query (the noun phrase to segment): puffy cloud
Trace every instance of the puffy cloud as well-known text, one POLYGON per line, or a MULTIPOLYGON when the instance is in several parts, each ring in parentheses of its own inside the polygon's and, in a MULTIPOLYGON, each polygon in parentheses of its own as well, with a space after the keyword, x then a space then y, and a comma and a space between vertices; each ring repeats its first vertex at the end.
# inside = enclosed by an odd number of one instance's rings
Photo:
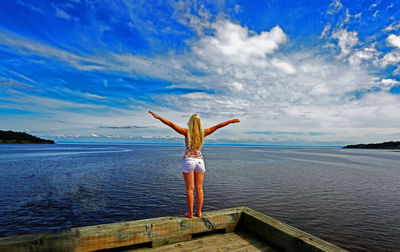
MULTIPOLYGON (((322 133, 314 136, 319 141, 333 142, 337 140, 356 141, 367 135, 384 134, 385 123, 380 124, 374 133, 372 126, 376 120, 385 121, 389 127, 395 127, 396 122, 389 122, 393 114, 380 112, 386 109, 398 113, 396 105, 400 105, 400 101, 396 95, 386 93, 396 84, 394 80, 379 80, 365 68, 360 66, 364 62, 372 62, 378 58, 380 54, 375 48, 375 44, 359 49, 354 49, 358 42, 358 33, 340 29, 335 31, 332 37, 338 40, 341 56, 349 61, 350 65, 342 62, 333 62, 312 50, 284 53, 279 51, 280 44, 288 40, 286 34, 279 44, 274 40, 277 46, 264 49, 263 53, 241 50, 239 45, 245 45, 251 36, 261 36, 237 24, 230 23, 231 27, 219 32, 215 25, 215 33, 203 37, 191 44, 194 54, 188 57, 197 64, 191 64, 201 68, 206 74, 198 78, 198 82, 207 83, 217 92, 213 94, 200 93, 184 95, 170 104, 180 107, 185 106, 197 109, 205 115, 217 118, 224 115, 243 116, 242 127, 262 132, 266 129, 273 131, 307 132, 311 129, 322 133), (388 106, 376 100, 375 95, 389 98, 395 105, 388 106), (354 133, 354 127, 363 129, 363 133, 354 133), (383 91, 376 92, 376 87, 383 91)), ((263 139, 267 141, 294 141, 294 137, 246 134, 236 132, 243 139, 263 139)), ((310 134, 296 135, 296 141, 304 142, 310 140, 310 134)))
POLYGON ((400 50, 394 50, 390 52, 389 52, 382 57, 384 58, 379 59, 376 63, 383 68, 388 66, 389 65, 394 65, 400 62, 400 50))
POLYGON ((386 42, 391 46, 395 47, 400 48, 400 36, 397 36, 393 34, 392 34, 387 37, 386 42))
POLYGON ((265 59, 266 55, 271 54, 279 48, 279 46, 287 40, 287 36, 279 26, 274 27, 269 31, 264 31, 259 34, 250 33, 247 27, 243 27, 239 24, 235 24, 227 20, 218 20, 210 26, 215 30, 214 36, 204 36, 198 41, 192 49, 198 55, 203 58, 215 63, 220 63, 220 59, 226 59, 233 62, 246 64, 253 60, 265 59))
POLYGON ((361 49, 357 50, 349 56, 348 60, 351 65, 360 65, 364 62, 372 62, 376 61, 381 53, 375 49, 375 44, 374 44, 369 47, 365 47, 361 49))
MULTIPOLYGON (((394 34, 390 34, 386 39, 380 39, 384 34, 396 30, 400 27, 400 23, 397 21, 392 22, 391 24, 372 36, 366 37, 364 42, 359 40, 357 31, 349 31, 348 28, 352 18, 360 19, 363 14, 363 12, 353 15, 350 14, 350 10, 344 7, 341 3, 342 2, 334 0, 329 6, 327 14, 334 14, 339 17, 340 17, 336 23, 331 20, 324 26, 324 28, 319 37, 321 39, 325 39, 323 48, 329 48, 333 54, 335 56, 344 63, 349 63, 350 65, 369 70, 376 71, 376 67, 380 68, 381 71, 389 66, 396 66, 400 61, 398 48, 400 48, 400 37, 394 34), (383 46, 394 47, 392 50, 382 50, 383 46)), ((368 12, 372 12, 377 6, 377 4, 373 4, 368 7, 368 12)), ((400 71, 400 67, 398 65, 396 70, 391 70, 394 75, 398 74, 400 71)), ((376 10, 372 17, 375 17, 378 13, 376 10)), ((367 15, 366 18, 372 18, 367 15)))
POLYGON ((400 84, 400 82, 394 79, 382 79, 379 84, 380 84, 379 86, 383 89, 381 90, 389 91, 391 88, 400 84))
MULTIPOLYGON (((363 43, 358 41, 358 36, 357 32, 350 32, 344 29, 340 29, 331 34, 331 38, 339 40, 338 41, 337 45, 340 49, 340 53, 338 56, 338 58, 349 62, 352 66, 363 67, 367 69, 371 66, 378 67, 382 69, 386 68, 386 67, 398 64, 400 61, 400 36, 395 35, 391 33, 386 39, 386 44, 391 47, 394 47, 394 49, 390 50, 385 54, 375 48, 377 42, 369 43, 363 43)), ((393 74, 397 74, 399 70, 393 70, 393 74)), ((335 45, 330 44, 330 48, 335 48, 335 45)))

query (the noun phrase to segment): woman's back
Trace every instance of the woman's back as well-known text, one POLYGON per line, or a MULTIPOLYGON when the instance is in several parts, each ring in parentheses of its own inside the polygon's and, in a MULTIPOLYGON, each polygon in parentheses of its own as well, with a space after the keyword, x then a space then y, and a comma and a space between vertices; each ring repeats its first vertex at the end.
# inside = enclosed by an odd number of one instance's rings
POLYGON ((204 159, 201 152, 201 146, 200 149, 194 149, 190 144, 189 146, 189 141, 187 136, 185 136, 185 151, 183 159, 190 158, 197 158, 204 159))

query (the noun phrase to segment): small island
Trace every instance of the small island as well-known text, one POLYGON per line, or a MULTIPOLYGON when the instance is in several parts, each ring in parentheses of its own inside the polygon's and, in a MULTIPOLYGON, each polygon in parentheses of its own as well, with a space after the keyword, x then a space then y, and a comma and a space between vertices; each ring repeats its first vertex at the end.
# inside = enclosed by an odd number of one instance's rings
POLYGON ((56 143, 52 140, 48 140, 39 138, 23 132, 6 131, 0 130, 0 144, 52 144, 56 143))
POLYGON ((342 148, 347 148, 366 149, 400 149, 400 141, 389 141, 391 142, 376 143, 362 144, 348 145, 342 148))

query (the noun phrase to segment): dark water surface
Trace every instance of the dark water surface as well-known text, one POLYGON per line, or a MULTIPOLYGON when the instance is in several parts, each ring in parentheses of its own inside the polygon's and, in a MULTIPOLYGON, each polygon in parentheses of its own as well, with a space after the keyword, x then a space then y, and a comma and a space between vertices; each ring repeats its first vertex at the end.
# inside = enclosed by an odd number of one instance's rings
MULTIPOLYGON (((205 194, 204 211, 245 205, 347 249, 354 251, 400 251, 400 151, 298 148, 205 146, 203 152, 206 159, 205 194)), ((102 145, 59 144, 55 145, 0 145, 0 236, 32 233, 65 228, 182 214, 186 211, 185 185, 180 169, 184 146, 130 145, 102 145)))

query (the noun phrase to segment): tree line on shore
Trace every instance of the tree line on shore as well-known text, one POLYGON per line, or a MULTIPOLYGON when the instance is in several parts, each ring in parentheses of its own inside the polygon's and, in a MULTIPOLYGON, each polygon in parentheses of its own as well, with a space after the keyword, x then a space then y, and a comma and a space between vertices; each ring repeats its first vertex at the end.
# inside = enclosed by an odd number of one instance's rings
POLYGON ((34 143, 49 144, 53 144, 56 143, 52 140, 48 140, 44 139, 22 132, 6 131, 0 130, 0 143, 11 144, 25 144, 34 143))
POLYGON ((400 149, 400 141, 388 141, 390 142, 376 143, 362 144, 348 145, 342 148, 348 148, 367 149, 400 149))

